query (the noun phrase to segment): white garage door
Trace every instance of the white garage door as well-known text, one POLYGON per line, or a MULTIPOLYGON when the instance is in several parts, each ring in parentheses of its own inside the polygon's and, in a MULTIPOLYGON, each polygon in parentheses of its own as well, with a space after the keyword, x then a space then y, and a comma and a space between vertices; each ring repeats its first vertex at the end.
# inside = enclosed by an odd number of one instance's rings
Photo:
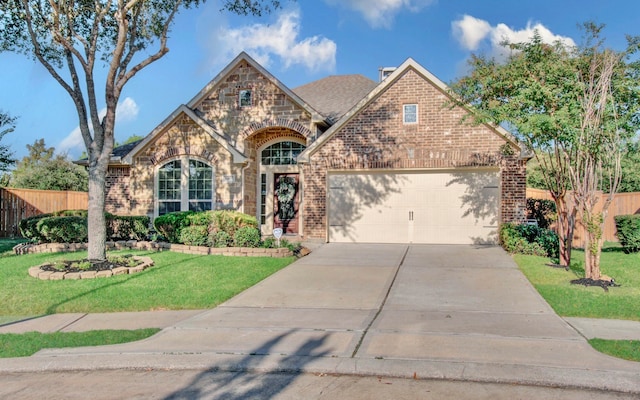
POLYGON ((497 236, 499 193, 499 171, 455 171, 446 173, 386 173, 364 174, 330 174, 328 180, 328 202, 329 242, 408 243, 472 244, 485 243, 495 243, 497 236))

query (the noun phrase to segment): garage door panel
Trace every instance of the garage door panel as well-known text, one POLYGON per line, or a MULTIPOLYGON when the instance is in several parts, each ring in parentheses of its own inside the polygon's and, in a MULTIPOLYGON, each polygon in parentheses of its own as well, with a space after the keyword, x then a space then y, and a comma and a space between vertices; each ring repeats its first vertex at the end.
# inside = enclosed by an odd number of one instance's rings
POLYGON ((494 242, 496 238, 499 197, 498 185, 499 179, 497 171, 474 172, 397 174, 329 175, 329 240, 336 242, 435 243, 483 243, 494 242))

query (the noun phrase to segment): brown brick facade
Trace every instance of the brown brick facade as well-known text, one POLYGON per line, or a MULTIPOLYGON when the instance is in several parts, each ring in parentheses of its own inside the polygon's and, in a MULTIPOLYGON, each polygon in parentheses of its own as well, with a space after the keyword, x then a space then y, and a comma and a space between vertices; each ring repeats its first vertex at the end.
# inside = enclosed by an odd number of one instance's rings
POLYGON ((445 172, 478 167, 500 167, 501 197, 500 221, 510 221, 517 218, 517 210, 525 206, 525 162, 518 160, 515 155, 505 156, 519 152, 515 145, 509 143, 494 130, 488 127, 466 125, 460 122, 466 110, 460 107, 448 108, 449 97, 414 70, 409 68, 401 77, 339 129, 310 159, 309 164, 304 166, 306 194, 304 209, 306 223, 304 232, 307 237, 325 239, 327 230, 326 209, 327 192, 326 185, 328 170, 336 171, 357 169, 363 171, 381 169, 394 171, 440 169, 445 172), (418 124, 403 124, 403 108, 404 104, 418 104, 418 124))
MULTIPOLYGON (((298 166, 303 193, 300 218, 302 237, 327 239, 327 176, 330 171, 387 171, 391 173, 407 171, 467 171, 492 169, 500 171, 500 221, 510 221, 520 218, 525 205, 526 162, 519 158, 520 148, 503 132, 483 125, 475 126, 460 123, 468 109, 448 106, 449 96, 441 86, 430 81, 418 68, 409 67, 396 74, 397 78, 375 88, 370 100, 346 120, 342 119, 319 138, 308 160, 298 166), (403 124, 403 106, 407 104, 417 104, 417 124, 403 124)), ((215 208, 240 210, 258 218, 260 195, 258 188, 261 173, 281 173, 280 166, 260 167, 260 149, 279 141, 294 141, 311 145, 318 133, 327 129, 328 120, 318 120, 318 115, 290 91, 254 63, 242 58, 226 69, 186 106, 177 110, 167 122, 157 128, 132 154, 130 166, 111 166, 107 178, 107 210, 118 214, 155 215, 156 177, 158 168, 171 160, 193 158, 206 162, 214 168, 215 208), (240 92, 251 91, 250 102, 244 105, 239 101, 240 92)))

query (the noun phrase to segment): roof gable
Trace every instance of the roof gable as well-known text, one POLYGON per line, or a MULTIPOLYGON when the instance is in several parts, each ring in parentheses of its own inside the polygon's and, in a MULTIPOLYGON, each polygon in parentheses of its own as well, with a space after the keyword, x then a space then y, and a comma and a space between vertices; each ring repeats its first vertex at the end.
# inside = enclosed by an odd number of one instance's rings
POLYGON ((314 121, 323 121, 324 117, 316 110, 285 85, 268 71, 258 63, 245 52, 242 52, 199 92, 186 105, 191 109, 196 109, 201 102, 209 97, 212 92, 235 70, 242 62, 246 62, 280 90, 287 96, 297 105, 309 113, 314 121))
MULTIPOLYGON (((452 95, 447 85, 411 58, 409 58, 390 75, 376 86, 369 94, 356 104, 338 121, 303 152, 298 157, 298 162, 309 162, 311 156, 316 152, 338 132, 343 127, 352 119, 399 80, 408 70, 412 69, 424 79, 449 98, 453 99, 452 95)), ((497 135, 501 137, 506 141, 516 146, 520 151, 524 149, 513 136, 508 131, 501 127, 497 127, 486 124, 484 125, 490 129, 497 135)), ((467 112, 474 112, 468 107, 464 107, 467 112)))
POLYGON ((219 133, 206 121, 200 117, 191 109, 185 105, 181 105, 167 118, 142 140, 138 142, 135 146, 122 160, 126 163, 131 164, 134 156, 144 149, 150 143, 151 143, 162 134, 183 114, 184 114, 192 120, 232 155, 234 163, 246 163, 247 157, 238 150, 223 136, 219 133))

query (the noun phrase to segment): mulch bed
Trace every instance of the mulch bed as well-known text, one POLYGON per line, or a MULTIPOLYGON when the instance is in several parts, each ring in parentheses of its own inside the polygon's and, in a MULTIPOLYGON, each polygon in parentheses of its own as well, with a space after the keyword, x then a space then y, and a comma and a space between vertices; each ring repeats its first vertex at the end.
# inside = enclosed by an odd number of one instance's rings
MULTIPOLYGON (((85 269, 81 269, 73 266, 76 263, 89 261, 86 259, 80 259, 82 260, 63 261, 59 261, 55 263, 59 265, 64 263, 63 267, 55 267, 49 264, 50 265, 45 264, 40 266, 40 269, 44 271, 59 272, 71 273, 75 272, 96 271, 112 270, 119 267, 130 267, 130 265, 122 263, 113 262, 108 260, 104 261, 95 261, 91 262, 91 267, 85 269)), ((141 264, 144 262, 141 261, 137 264, 141 264)))

